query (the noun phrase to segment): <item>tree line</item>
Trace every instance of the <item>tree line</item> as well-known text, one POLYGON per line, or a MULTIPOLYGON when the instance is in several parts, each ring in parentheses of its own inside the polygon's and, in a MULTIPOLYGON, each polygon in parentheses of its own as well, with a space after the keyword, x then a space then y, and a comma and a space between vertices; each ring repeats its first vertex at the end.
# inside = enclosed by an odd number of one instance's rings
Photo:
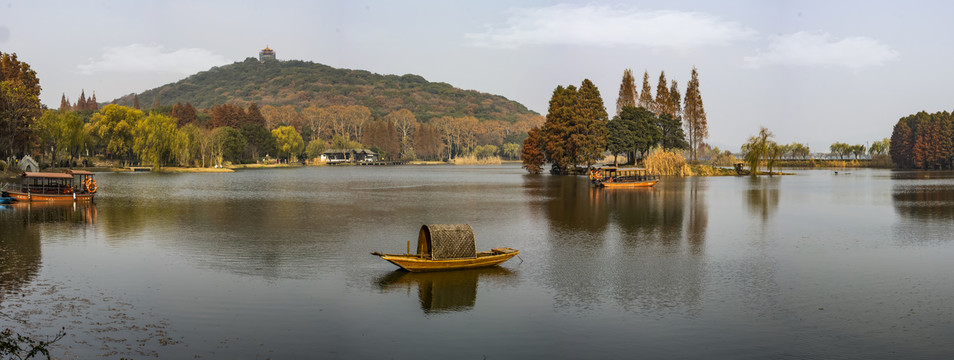
POLYGON ((655 148, 671 150, 688 149, 692 160, 705 146, 704 140, 708 137, 708 128, 700 91, 697 70, 693 68, 686 94, 683 99, 676 81, 667 82, 665 72, 661 72, 657 84, 655 97, 650 86, 648 71, 644 72, 642 90, 637 90, 631 69, 624 70, 616 106, 616 115, 609 120, 598 89, 590 80, 584 79, 579 88, 572 85, 566 87, 558 86, 552 94, 545 121, 542 127, 530 129, 522 148, 523 166, 531 173, 540 173, 545 162, 552 163, 551 172, 557 174, 568 174, 577 166, 590 166, 603 159, 603 153, 608 152, 617 160, 619 154, 625 154, 628 162, 634 164, 655 148))
POLYGON ((315 158, 328 148, 369 148, 389 160, 445 160, 464 155, 483 157, 500 156, 511 159, 519 159, 519 146, 529 129, 542 123, 540 115, 519 115, 514 123, 492 120, 481 121, 471 116, 445 116, 419 121, 409 109, 401 109, 377 117, 366 107, 359 105, 308 106, 299 110, 291 106, 217 104, 206 110, 196 109, 191 103, 163 106, 158 96, 148 111, 140 110, 138 97, 134 97, 132 106, 112 104, 100 108, 93 97, 87 98, 84 90, 75 104, 62 95, 60 110, 42 110, 38 100, 39 82, 27 64, 16 61, 15 55, 3 55, 3 126, 0 130, 0 144, 4 155, 20 155, 32 153, 50 163, 65 161, 72 163, 81 156, 101 155, 106 158, 129 163, 144 162, 156 165, 209 166, 226 162, 254 162, 266 155, 291 160, 302 157, 315 158))
POLYGON ((951 113, 944 111, 930 114, 923 111, 902 118, 895 124, 890 141, 891 146, 889 152, 894 164, 903 169, 954 169, 954 117, 951 113))

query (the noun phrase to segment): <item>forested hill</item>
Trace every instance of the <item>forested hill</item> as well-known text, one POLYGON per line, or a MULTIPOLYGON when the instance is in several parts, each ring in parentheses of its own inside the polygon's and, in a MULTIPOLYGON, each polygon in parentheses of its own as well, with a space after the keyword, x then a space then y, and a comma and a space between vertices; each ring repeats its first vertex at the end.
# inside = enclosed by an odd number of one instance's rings
MULTIPOLYGON (((446 83, 429 82, 419 75, 381 75, 362 70, 339 69, 317 63, 295 60, 283 61, 273 60, 262 63, 252 57, 246 60, 200 72, 175 83, 169 84, 138 94, 140 103, 144 108, 154 104, 158 94, 161 105, 172 105, 178 102, 190 103, 199 110, 226 103, 246 106, 253 102, 261 106, 268 105, 277 106, 290 105, 299 109, 312 105, 323 107, 334 105, 364 105, 378 118, 401 108, 411 110, 420 122, 443 116, 472 116, 482 120, 492 119, 513 122, 523 115, 536 114, 521 104, 501 96, 456 88, 446 83)), ((118 104, 132 105, 135 93, 116 100, 118 104)))

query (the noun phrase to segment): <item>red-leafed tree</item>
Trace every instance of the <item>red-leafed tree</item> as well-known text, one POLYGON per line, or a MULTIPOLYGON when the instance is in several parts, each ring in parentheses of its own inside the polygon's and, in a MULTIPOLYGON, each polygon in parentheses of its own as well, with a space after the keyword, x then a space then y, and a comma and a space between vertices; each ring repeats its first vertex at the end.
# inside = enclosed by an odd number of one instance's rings
POLYGON ((534 127, 528 131, 528 135, 523 144, 521 151, 522 167, 532 174, 538 174, 542 171, 542 167, 545 161, 543 149, 540 142, 540 128, 534 127))

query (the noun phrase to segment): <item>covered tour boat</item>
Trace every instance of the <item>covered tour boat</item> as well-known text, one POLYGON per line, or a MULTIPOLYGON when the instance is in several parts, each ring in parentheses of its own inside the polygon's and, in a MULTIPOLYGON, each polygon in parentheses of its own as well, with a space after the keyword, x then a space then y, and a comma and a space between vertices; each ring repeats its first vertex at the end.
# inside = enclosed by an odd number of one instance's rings
POLYGON ((589 178, 593 185, 597 187, 616 188, 627 188, 650 187, 654 186, 659 180, 658 176, 648 174, 647 169, 643 168, 625 168, 608 167, 604 168, 595 168, 590 170, 589 178))
POLYGON ((3 195, 14 198, 19 201, 31 201, 35 202, 48 201, 91 202, 98 189, 92 173, 84 170, 65 170, 60 173, 34 172, 25 172, 20 175, 20 182, 3 189, 3 195))
POLYGON ((519 254, 518 250, 510 248, 495 248, 489 251, 476 251, 476 239, 472 228, 466 224, 430 224, 421 226, 418 239, 417 254, 410 254, 410 242, 408 242, 408 252, 404 254, 386 254, 375 252, 371 253, 408 271, 417 272, 455 270, 495 266, 506 261, 519 254))

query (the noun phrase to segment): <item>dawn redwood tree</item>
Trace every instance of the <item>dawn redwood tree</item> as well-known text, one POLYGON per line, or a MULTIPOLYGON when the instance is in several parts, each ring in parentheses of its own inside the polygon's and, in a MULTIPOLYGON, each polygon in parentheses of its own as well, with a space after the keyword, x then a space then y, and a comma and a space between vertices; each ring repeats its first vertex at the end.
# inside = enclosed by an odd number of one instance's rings
POLYGON ((544 152, 540 142, 541 135, 540 128, 535 127, 528 130, 528 135, 523 144, 521 151, 522 167, 527 170, 530 174, 539 174, 542 170, 545 161, 544 158, 544 152))
POLYGON ((680 120, 680 123, 682 123, 682 110, 681 97, 680 93, 678 89, 678 84, 676 80, 671 80, 671 86, 668 92, 670 97, 668 107, 669 113, 675 118, 680 120))
POLYGON ((642 86, 642 90, 639 96, 638 106, 643 107, 651 111, 654 109, 654 100, 651 91, 651 87, 649 82, 649 78, 648 71, 644 71, 644 74, 642 86))
POLYGON ((67 112, 72 110, 72 107, 69 101, 65 96, 65 93, 63 93, 61 99, 61 103, 59 109, 61 111, 67 111, 67 112))
POLYGON ((246 123, 242 125, 249 124, 259 125, 265 128, 266 124, 265 119, 260 110, 256 102, 252 102, 248 107, 246 111, 245 122, 246 123))
POLYGON ((667 114, 673 115, 674 112, 671 108, 671 98, 669 94, 668 84, 665 76, 665 72, 661 71, 658 82, 656 92, 656 97, 653 105, 654 105, 652 110, 656 115, 667 114))
POLYGON ((683 114, 684 123, 689 141, 690 153, 690 159, 694 162, 697 158, 697 154, 708 135, 708 130, 707 121, 699 86, 698 74, 697 69, 693 67, 690 80, 685 94, 683 114))
POLYGON ((631 69, 625 69, 623 75, 616 106, 616 115, 619 115, 623 108, 627 106, 636 106, 637 93, 634 76, 631 69))
POLYGON ((430 160, 439 160, 445 149, 445 143, 442 141, 441 132, 437 127, 429 124, 421 124, 415 133, 413 140, 415 152, 420 158, 430 160))

